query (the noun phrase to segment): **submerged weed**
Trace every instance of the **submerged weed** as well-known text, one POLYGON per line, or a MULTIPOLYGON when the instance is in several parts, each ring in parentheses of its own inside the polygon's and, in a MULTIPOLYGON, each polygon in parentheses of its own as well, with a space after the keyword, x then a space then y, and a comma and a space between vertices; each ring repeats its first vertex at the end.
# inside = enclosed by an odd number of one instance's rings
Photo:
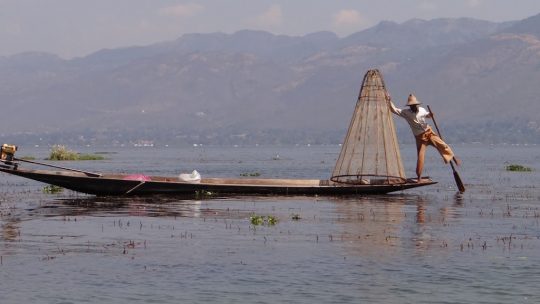
POLYGON ((527 167, 517 164, 511 164, 506 166, 506 171, 519 172, 530 172, 533 170, 529 167, 527 167))
POLYGON ((64 188, 60 187, 61 186, 52 185, 48 185, 44 187, 43 186, 42 192, 48 194, 55 194, 63 192, 64 188))

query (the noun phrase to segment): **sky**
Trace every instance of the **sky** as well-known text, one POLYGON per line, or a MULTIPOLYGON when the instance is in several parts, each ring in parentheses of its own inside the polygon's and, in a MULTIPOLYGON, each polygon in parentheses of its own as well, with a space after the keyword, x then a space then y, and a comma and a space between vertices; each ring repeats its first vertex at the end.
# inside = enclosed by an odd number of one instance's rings
POLYGON ((65 0, 0 0, 0 56, 7 56, 32 51, 52 53, 66 59, 84 56, 99 50, 139 45, 147 45, 159 42, 174 40, 188 33, 207 33, 216 32, 233 33, 242 29, 262 30, 277 34, 300 36, 319 31, 331 31, 343 37, 370 27, 384 20, 401 23, 414 18, 426 19, 466 17, 497 22, 520 20, 540 13, 540 0, 273 0, 65 0))

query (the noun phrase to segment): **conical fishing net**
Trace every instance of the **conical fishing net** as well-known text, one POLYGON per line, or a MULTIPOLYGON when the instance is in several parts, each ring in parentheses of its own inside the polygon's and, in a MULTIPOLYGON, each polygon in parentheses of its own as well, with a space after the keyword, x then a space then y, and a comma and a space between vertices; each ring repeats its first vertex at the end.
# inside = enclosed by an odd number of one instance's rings
POLYGON ((406 179, 402 163, 392 115, 386 101, 386 89, 382 76, 378 70, 369 70, 364 77, 359 96, 349 128, 338 159, 331 178, 333 182, 352 184, 388 184, 405 183, 406 179))

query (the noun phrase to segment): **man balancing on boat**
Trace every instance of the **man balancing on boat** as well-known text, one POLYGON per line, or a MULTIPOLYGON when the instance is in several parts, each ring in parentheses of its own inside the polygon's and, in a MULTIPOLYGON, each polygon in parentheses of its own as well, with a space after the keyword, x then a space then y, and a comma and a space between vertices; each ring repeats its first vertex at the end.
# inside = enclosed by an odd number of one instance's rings
POLYGON ((386 91, 386 99, 388 103, 388 106, 393 113, 405 119, 408 123, 416 139, 417 153, 417 162, 416 171, 418 182, 421 182, 421 177, 424 165, 425 151, 427 146, 430 145, 434 146, 438 151, 446 164, 450 163, 452 160, 459 166, 461 162, 458 158, 456 158, 452 150, 431 128, 426 122, 426 118, 433 118, 434 114, 419 106, 421 104, 413 94, 409 94, 407 103, 408 109, 402 109, 395 107, 391 99, 391 97, 386 91))

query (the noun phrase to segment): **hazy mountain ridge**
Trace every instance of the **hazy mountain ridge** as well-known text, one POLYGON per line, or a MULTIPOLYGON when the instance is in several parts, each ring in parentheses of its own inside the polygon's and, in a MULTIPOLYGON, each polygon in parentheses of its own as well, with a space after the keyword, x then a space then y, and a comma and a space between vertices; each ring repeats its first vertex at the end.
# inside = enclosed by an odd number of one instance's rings
POLYGON ((429 20, 413 19, 401 24, 388 21, 384 21, 371 28, 346 37, 343 42, 344 44, 353 43, 357 43, 368 44, 374 46, 389 47, 399 50, 412 50, 444 46, 451 46, 466 43, 482 38, 512 25, 512 23, 497 23, 467 18, 450 19, 449 18, 429 20))
MULTIPOLYGON (((319 32, 300 37, 281 36, 259 31, 241 31, 231 35, 219 33, 185 35, 176 40, 143 47, 130 47, 112 50, 103 50, 82 58, 63 60, 52 54, 28 53, 0 58, 0 96, 5 114, 0 123, 3 137, 11 137, 15 134, 30 133, 29 138, 42 136, 65 140, 90 140, 94 137, 102 141, 136 140, 138 134, 146 139, 161 138, 165 141, 221 143, 251 141, 285 142, 298 141, 314 142, 318 140, 340 142, 350 119, 364 73, 371 68, 380 68, 396 104, 402 106, 409 92, 415 92, 420 100, 432 106, 448 129, 447 136, 459 141, 512 141, 517 131, 528 134, 522 140, 540 141, 539 97, 540 63, 540 14, 519 22, 496 23, 463 18, 459 19, 412 20, 401 24, 382 22, 374 27, 343 38, 328 32, 319 32)), ((402 122, 397 122, 398 129, 404 129, 402 122)))

